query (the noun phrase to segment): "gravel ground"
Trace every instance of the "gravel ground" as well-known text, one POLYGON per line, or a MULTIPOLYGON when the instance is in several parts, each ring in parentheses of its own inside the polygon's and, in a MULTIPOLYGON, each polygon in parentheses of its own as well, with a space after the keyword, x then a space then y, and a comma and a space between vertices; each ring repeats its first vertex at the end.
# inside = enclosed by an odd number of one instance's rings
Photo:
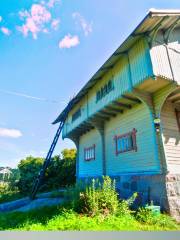
POLYGON ((16 209, 13 211, 19 211, 24 212, 38 208, 46 206, 50 206, 57 205, 63 202, 65 200, 62 198, 40 198, 42 199, 37 199, 30 202, 26 205, 16 209))
MULTIPOLYGON (((50 206, 57 205, 63 202, 65 198, 61 197, 51 197, 51 194, 54 192, 50 192, 46 193, 42 193, 37 195, 37 199, 33 200, 30 200, 29 196, 18 200, 0 204, 0 213, 4 212, 17 211, 21 211, 23 212, 46 206, 50 206)), ((63 191, 64 190, 59 190, 59 192, 63 191)))

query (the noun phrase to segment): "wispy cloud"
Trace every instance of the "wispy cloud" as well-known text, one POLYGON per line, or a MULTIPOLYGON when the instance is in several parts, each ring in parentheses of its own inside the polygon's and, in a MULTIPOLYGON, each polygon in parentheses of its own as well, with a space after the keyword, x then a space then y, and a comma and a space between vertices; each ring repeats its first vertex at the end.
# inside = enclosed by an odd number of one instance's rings
POLYGON ((84 32, 85 36, 88 36, 92 31, 92 21, 91 23, 87 22, 85 18, 79 13, 78 12, 74 12, 72 15, 72 16, 75 20, 76 24, 80 24, 80 25, 84 32))
POLYGON ((55 30, 58 30, 60 22, 60 19, 53 19, 51 23, 51 28, 55 30))
POLYGON ((20 131, 16 129, 1 128, 0 129, 0 137, 5 137, 14 138, 18 138, 22 136, 22 135, 21 131, 20 131))
POLYGON ((8 28, 4 27, 1 27, 0 29, 3 34, 8 36, 12 33, 11 32, 8 28))
POLYGON ((7 94, 8 94, 12 95, 26 98, 35 100, 40 101, 42 101, 54 103, 61 103, 65 104, 65 101, 59 101, 61 102, 54 100, 52 100, 45 98, 38 97, 22 93, 19 92, 9 91, 4 90, 0 89, 0 92, 7 94))
POLYGON ((79 38, 77 35, 73 36, 72 36, 69 34, 65 36, 59 43, 59 48, 69 48, 74 47, 78 45, 80 43, 79 38))
POLYGON ((47 2, 47 6, 50 8, 52 8, 56 5, 54 4, 60 3, 60 0, 50 0, 47 2))
POLYGON ((0 23, 2 20, 2 16, 0 16, 0 23))

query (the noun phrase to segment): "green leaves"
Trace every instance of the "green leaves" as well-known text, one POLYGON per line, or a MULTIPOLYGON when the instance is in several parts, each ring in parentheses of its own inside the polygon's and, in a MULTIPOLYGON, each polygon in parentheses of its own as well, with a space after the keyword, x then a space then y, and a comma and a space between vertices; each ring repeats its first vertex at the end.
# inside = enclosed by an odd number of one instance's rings
MULTIPOLYGON (((75 184, 76 177, 75 176, 75 168, 76 170, 75 164, 76 150, 74 149, 64 149, 62 152, 63 159, 59 156, 58 155, 53 157, 51 162, 45 174, 45 177, 42 186, 40 187, 40 191, 48 191, 62 187, 70 186, 71 185, 75 184)), ((29 156, 25 159, 21 160, 18 166, 18 167, 20 174, 20 178, 18 183, 18 187, 20 192, 26 195, 29 194, 32 189, 33 185, 34 182, 37 177, 40 170, 43 164, 44 160, 43 158, 29 156)))

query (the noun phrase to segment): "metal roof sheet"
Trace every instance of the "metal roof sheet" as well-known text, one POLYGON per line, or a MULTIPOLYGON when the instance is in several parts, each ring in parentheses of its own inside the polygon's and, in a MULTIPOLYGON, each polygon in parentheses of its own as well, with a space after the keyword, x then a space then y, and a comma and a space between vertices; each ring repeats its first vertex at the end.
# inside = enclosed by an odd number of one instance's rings
MULTIPOLYGON (((54 124, 58 123, 66 118, 65 114, 69 114, 68 113, 83 97, 88 91, 91 88, 97 83, 109 69, 110 68, 118 61, 123 54, 125 52, 144 34, 150 33, 150 32, 154 30, 155 27, 161 23, 160 29, 167 29, 180 18, 180 9, 169 10, 169 9, 166 10, 150 9, 146 16, 145 17, 135 29, 120 46, 110 57, 99 69, 78 93, 70 102, 72 103, 70 105, 69 103, 66 107, 57 118, 53 123, 54 124)), ((180 22, 179 20, 176 27, 180 27, 180 22)))

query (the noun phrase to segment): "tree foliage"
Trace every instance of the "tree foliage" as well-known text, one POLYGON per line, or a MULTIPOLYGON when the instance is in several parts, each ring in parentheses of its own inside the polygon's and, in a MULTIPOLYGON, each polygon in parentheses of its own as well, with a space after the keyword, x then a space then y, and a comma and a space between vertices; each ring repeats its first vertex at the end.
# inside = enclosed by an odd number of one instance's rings
POLYGON ((19 164, 18 163, 18 167, 20 174, 20 178, 18 184, 19 191, 26 194, 26 193, 30 193, 31 190, 34 182, 42 166, 43 162, 43 158, 34 157, 30 156, 29 156, 25 159, 21 160, 19 164))
POLYGON ((62 157, 62 159, 69 159, 74 160, 76 157, 76 149, 65 149, 61 151, 62 157))
MULTIPOLYGON (((62 152, 62 158, 58 155, 53 157, 49 166, 45 174, 45 177, 42 184, 40 188, 40 191, 47 191, 58 188, 67 186, 72 185, 75 183, 75 164, 76 150, 74 149, 64 149, 62 152)), ((34 182, 37 177, 40 170, 45 159, 41 158, 35 157, 30 156, 25 159, 21 160, 18 166, 18 167, 20 174, 20 178, 18 183, 18 187, 21 193, 28 194, 31 192, 34 182)))

